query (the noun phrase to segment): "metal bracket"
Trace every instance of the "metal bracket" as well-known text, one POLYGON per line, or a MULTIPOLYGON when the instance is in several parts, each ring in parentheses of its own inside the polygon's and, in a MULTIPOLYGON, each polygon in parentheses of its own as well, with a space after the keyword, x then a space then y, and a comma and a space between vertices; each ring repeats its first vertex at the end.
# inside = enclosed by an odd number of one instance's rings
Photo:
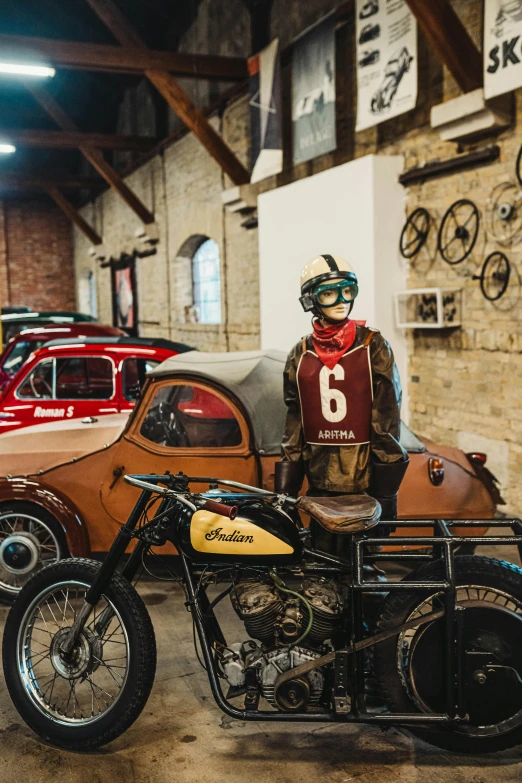
POLYGON ((336 714, 348 714, 351 709, 351 703, 348 694, 348 656, 347 652, 337 651, 335 658, 334 684, 333 693, 333 701, 336 714))

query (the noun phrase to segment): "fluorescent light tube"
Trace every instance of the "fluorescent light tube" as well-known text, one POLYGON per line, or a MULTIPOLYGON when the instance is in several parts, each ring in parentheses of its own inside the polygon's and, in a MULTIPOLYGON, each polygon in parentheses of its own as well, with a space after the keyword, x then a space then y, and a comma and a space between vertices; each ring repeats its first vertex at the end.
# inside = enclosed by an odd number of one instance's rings
POLYGON ((32 65, 0 62, 0 74, 6 74, 21 75, 41 77, 53 77, 55 74, 55 69, 47 66, 32 65))

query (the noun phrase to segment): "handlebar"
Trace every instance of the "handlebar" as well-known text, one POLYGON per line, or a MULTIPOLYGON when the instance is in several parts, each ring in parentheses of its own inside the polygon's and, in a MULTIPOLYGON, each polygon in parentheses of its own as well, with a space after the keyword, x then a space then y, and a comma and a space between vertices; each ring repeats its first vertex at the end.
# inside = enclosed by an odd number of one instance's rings
POLYGON ((238 506, 228 506, 222 503, 217 502, 212 500, 206 500, 206 501, 202 508, 209 511, 220 515, 225 516, 233 520, 237 517, 238 510, 238 506))
MULTIPOLYGON (((147 481, 132 475, 126 474, 123 479, 127 484, 165 496, 171 496, 188 507, 194 512, 198 511, 198 507, 188 500, 183 494, 147 481)), ((237 517, 238 510, 238 506, 231 506, 215 501, 206 498, 204 503, 200 508, 229 518, 232 520, 237 517)))
POLYGON ((138 479, 131 475, 127 474, 124 477, 124 482, 130 485, 135 486, 139 488, 157 493, 162 495, 166 495, 168 491, 167 488, 158 486, 157 484, 153 484, 144 480, 138 479))

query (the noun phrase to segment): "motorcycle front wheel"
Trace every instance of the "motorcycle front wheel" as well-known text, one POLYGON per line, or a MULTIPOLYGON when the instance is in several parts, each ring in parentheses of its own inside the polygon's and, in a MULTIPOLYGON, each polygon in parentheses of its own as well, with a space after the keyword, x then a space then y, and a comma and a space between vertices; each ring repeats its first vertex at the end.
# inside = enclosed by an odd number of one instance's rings
POLYGON ((3 641, 3 665, 6 684, 15 707, 30 728, 53 745, 71 750, 87 751, 110 742, 127 730, 140 714, 148 699, 154 680, 156 664, 156 644, 151 620, 141 598, 131 584, 118 574, 114 575, 104 594, 92 612, 72 652, 64 656, 61 646, 100 568, 99 562, 83 559, 62 561, 37 573, 21 591, 7 618, 3 641))
MULTIPOLYGON (((455 557, 457 606, 462 610, 462 646, 459 667, 466 720, 434 728, 407 727, 409 731, 435 746, 463 753, 485 753, 503 750, 522 743, 522 569, 503 561, 477 556, 455 557)), ((402 713, 446 713, 444 620, 440 619, 416 629, 405 631, 375 646, 373 654, 374 671, 379 690, 390 710, 402 713)), ((434 589, 432 594, 408 592, 391 592, 384 604, 377 625, 379 630, 388 630, 418 617, 444 608, 443 593, 434 589)), ((441 560, 424 566, 408 576, 408 581, 440 581, 444 579, 444 567, 441 560)))

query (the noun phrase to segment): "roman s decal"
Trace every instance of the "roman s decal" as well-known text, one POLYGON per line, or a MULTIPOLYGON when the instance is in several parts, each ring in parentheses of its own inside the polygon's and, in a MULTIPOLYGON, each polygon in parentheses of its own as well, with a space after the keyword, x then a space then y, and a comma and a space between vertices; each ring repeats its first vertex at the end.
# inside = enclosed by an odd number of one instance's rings
POLYGON ((218 541, 222 541, 243 543, 254 544, 254 537, 251 535, 242 535, 239 530, 234 530, 233 533, 228 534, 222 533, 223 528, 220 527, 211 531, 205 535, 205 539, 211 541, 215 540, 218 541))

